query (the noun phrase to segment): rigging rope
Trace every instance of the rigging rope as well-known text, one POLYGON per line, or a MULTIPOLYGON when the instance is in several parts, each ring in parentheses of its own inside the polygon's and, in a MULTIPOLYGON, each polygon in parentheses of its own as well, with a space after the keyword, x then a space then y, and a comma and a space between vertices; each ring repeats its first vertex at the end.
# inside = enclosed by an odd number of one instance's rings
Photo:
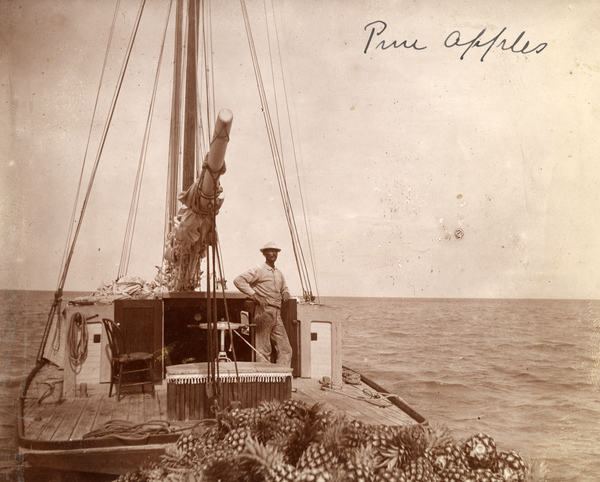
POLYGON ((285 175, 285 165, 284 165, 282 148, 278 142, 275 132, 259 64, 246 5, 244 0, 240 0, 252 61, 264 119, 281 196, 285 214, 292 241, 293 250, 297 265, 304 298, 309 301, 313 301, 312 289, 310 281, 310 277, 299 238, 298 231, 285 175))
POLYGON ((91 134, 91 130, 93 126, 98 102, 98 97, 102 87, 102 83, 115 25, 119 9, 120 1, 117 2, 111 26, 109 43, 106 52, 97 96, 93 112, 82 168, 69 229, 58 282, 53 304, 50 310, 38 352, 37 362, 41 363, 53 320, 56 315, 60 316, 60 308, 64 286, 82 224, 84 215, 88 204, 91 191, 110 124, 118 96, 123 80, 126 66, 130 57, 133 40, 137 32, 146 0, 142 0, 139 9, 125 59, 119 75, 119 80, 115 89, 109 112, 96 157, 90 176, 86 193, 82 205, 79 219, 74 234, 73 229, 83 175, 91 134))
MULTIPOLYGON (((312 240, 312 235, 308 221, 307 204, 304 198, 302 184, 302 178, 298 170, 298 159, 291 122, 287 91, 286 77, 282 74, 282 81, 287 117, 287 124, 289 128, 290 141, 293 154, 294 163, 298 185, 300 200, 303 214, 304 222, 307 237, 307 241, 315 285, 315 289, 318 300, 319 293, 317 273, 314 261, 315 257, 312 240)), ((278 48, 279 63, 281 72, 283 72, 283 63, 281 53, 279 37, 279 30, 277 24, 277 17, 275 14, 275 9, 273 4, 273 0, 271 0, 271 8, 273 12, 273 16, 275 32, 278 48)))
MULTIPOLYGON (((83 160, 75 197, 72 214, 70 219, 68 232, 63 255, 61 266, 64 266, 68 253, 74 226, 80 192, 88 154, 97 108, 102 87, 110 50, 112 44, 112 40, 120 6, 120 0, 118 0, 116 4, 111 25, 106 52, 104 57, 99 84, 92 113, 92 118, 90 124, 83 160)), ((62 278, 61 273, 59 273, 59 285, 62 278)))
POLYGON ((206 110, 206 128, 203 120, 201 111, 199 108, 199 119, 200 127, 198 133, 201 158, 203 159, 209 149, 215 118, 216 111, 214 83, 214 68, 212 40, 212 17, 211 12, 212 2, 209 0, 203 0, 202 5, 202 36, 198 35, 198 39, 202 38, 202 49, 197 50, 202 52, 201 63, 204 72, 204 76, 200 76, 198 80, 200 84, 197 89, 198 97, 198 105, 202 105, 202 100, 205 100, 206 110))
POLYGON ((141 0, 141 2, 132 33, 119 75, 119 77, 111 103, 108 116, 106 121, 90 177, 86 193, 81 210, 79 222, 75 231, 68 256, 63 268, 61 279, 61 288, 63 287, 73 254, 76 242, 82 225, 82 221, 88 204, 92 188, 106 140, 108 132, 122 85, 134 42, 136 37, 146 0, 141 0))
MULTIPOLYGON (((298 166, 290 115, 285 79, 283 72, 283 65, 275 12, 272 1, 271 6, 275 30, 275 36, 277 44, 277 50, 284 94, 286 110, 294 162, 300 195, 301 205, 303 209, 308 245, 311 247, 310 234, 307 223, 307 218, 302 190, 301 177, 298 171, 298 166)), ((306 281, 307 289, 304 294, 305 298, 312 298, 312 289, 310 283, 310 278, 298 232, 295 219, 292 211, 290 217, 293 227, 289 229, 293 233, 292 240, 294 252, 299 252, 298 256, 300 260, 299 270, 302 270, 306 281)), ((269 45, 269 57, 271 61, 271 70, 274 72, 271 49, 271 39, 268 26, 266 11, 266 2, 263 2, 265 13, 265 20, 269 45)), ((282 144, 280 126, 278 103, 275 88, 275 104, 276 108, 277 124, 279 131, 280 144, 282 144)), ((286 182, 285 189, 285 193, 290 210, 292 206, 289 196, 286 182)), ((281 163, 281 170, 283 177, 285 174, 285 169, 282 156, 281 163)), ((313 271, 316 280, 316 273, 313 261, 313 271)), ((314 256, 311 249, 311 258, 314 262, 314 256)), ((272 73, 273 85, 275 86, 274 76, 272 73)))
POLYGON ((144 169, 146 161, 150 134, 154 109, 156 102, 156 98, 163 57, 165 42, 170 18, 170 14, 172 7, 172 0, 169 3, 157 65, 151 100, 147 117, 146 124, 134 187, 127 224, 124 237, 120 263, 119 265, 117 279, 126 276, 128 270, 138 209, 144 169))

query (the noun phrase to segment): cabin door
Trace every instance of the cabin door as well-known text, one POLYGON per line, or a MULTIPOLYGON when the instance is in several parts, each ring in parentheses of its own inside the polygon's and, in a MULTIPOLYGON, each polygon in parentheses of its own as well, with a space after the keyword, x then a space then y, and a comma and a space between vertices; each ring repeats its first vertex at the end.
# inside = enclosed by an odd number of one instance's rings
POLYGON ((164 371, 163 353, 162 306, 162 300, 158 299, 150 300, 115 300, 115 320, 120 326, 129 352, 146 352, 154 354, 154 381, 162 380, 164 371))

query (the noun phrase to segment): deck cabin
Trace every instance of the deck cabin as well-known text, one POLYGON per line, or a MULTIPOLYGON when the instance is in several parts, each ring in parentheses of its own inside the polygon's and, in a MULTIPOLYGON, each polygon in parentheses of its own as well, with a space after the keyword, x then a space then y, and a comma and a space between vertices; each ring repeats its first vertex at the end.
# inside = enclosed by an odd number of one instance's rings
MULTIPOLYGON (((26 463, 58 470, 118 474, 134 469, 146 460, 161 456, 166 445, 174 442, 201 418, 214 418, 206 385, 207 366, 205 317, 207 300, 204 292, 166 293, 160 298, 140 300, 127 299, 108 304, 68 305, 61 313, 60 321, 50 333, 43 357, 50 362, 36 374, 21 402, 24 415, 19 427, 19 446, 26 463), (111 389, 111 352, 103 318, 114 320, 120 327, 129 352, 147 352, 153 355, 153 391, 143 384, 121 388, 121 396, 116 396, 116 386, 111 389), (70 359, 69 323, 73 316, 85 317, 87 326, 87 357, 78 367, 70 359)), ((227 329, 219 330, 219 372, 222 390, 218 399, 219 411, 237 401, 243 407, 257 406, 264 400, 295 398, 311 404, 318 402, 333 410, 343 410, 350 416, 368 423, 395 425, 414 421, 386 397, 377 397, 373 385, 344 383, 343 377, 340 311, 334 307, 300 303, 291 298, 282 308, 282 318, 294 351, 291 369, 258 361, 251 346, 253 341, 252 304, 240 293, 226 293, 226 304, 222 295, 216 298, 217 319, 228 319, 236 332, 231 339, 227 329)))

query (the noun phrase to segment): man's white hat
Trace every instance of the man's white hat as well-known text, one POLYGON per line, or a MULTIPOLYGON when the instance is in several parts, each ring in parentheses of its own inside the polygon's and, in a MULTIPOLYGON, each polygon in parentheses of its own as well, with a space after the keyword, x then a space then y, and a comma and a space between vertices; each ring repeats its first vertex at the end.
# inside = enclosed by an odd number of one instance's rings
POLYGON ((282 250, 273 242, 269 242, 263 246, 260 250, 262 252, 264 252, 266 250, 274 250, 278 252, 282 250))

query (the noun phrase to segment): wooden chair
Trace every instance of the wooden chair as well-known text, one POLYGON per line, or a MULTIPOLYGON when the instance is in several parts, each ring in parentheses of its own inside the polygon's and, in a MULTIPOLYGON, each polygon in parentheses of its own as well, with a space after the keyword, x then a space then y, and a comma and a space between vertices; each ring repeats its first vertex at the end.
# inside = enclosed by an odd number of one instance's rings
POLYGON ((116 383, 117 402, 121 400, 121 388, 131 386, 141 386, 143 394, 145 385, 150 385, 153 398, 155 397, 155 393, 153 379, 154 365, 153 354, 144 352, 137 352, 129 353, 122 333, 118 325, 113 321, 104 317, 102 320, 108 339, 108 343, 111 353, 111 383, 109 391, 109 398, 112 394, 113 387, 116 383))

